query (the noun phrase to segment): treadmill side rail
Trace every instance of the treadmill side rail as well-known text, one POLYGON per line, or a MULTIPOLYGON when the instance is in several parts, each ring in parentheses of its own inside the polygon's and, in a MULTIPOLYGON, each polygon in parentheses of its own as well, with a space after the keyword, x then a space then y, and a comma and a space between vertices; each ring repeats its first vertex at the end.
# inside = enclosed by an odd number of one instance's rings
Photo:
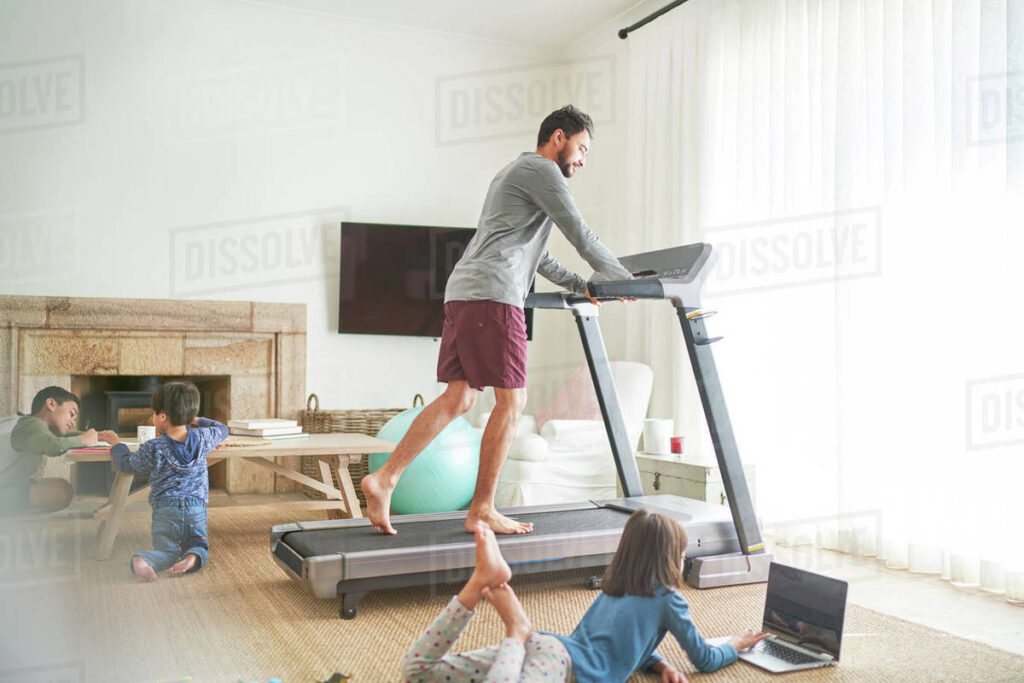
POLYGON ((337 596, 337 585, 342 579, 347 563, 347 559, 340 555, 324 555, 306 559, 303 566, 304 578, 308 584, 313 595, 319 598, 332 598, 337 596))
POLYGON ((706 588, 766 582, 768 578, 769 567, 773 559, 772 553, 747 554, 737 552, 724 554, 685 558, 683 576, 688 585, 698 588, 706 588))
POLYGON ((299 531, 301 528, 299 524, 293 523, 272 526, 270 537, 271 552, 273 552, 281 538, 286 534, 295 531, 299 531))

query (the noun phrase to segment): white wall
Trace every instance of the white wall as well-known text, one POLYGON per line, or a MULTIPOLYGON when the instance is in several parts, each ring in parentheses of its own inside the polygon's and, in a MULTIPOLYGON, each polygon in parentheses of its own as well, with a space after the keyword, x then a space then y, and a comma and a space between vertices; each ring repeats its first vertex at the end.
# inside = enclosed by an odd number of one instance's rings
MULTIPOLYGON (((586 221, 613 253, 620 256, 629 253, 630 232, 642 229, 627 214, 626 173, 628 125, 627 116, 627 79, 629 71, 628 45, 616 36, 617 29, 630 23, 630 19, 612 19, 566 47, 560 62, 565 70, 588 82, 601 84, 604 89, 577 100, 578 105, 592 115, 596 125, 585 168, 569 181, 574 198, 586 221)), ((573 316, 553 311, 539 311, 534 313, 538 332, 530 349, 528 412, 548 404, 574 372, 586 362, 573 316)), ((625 337, 632 332, 623 325, 622 303, 602 304, 599 317, 609 357, 616 360, 637 360, 626 356, 625 337)), ((554 231, 548 247, 552 254, 566 266, 587 278, 593 271, 558 232, 554 231)), ((552 291, 558 288, 538 277, 537 290, 552 291)))
MULTIPOLYGON (((342 219, 473 226, 492 175, 521 151, 532 149, 541 116, 573 98, 601 122, 591 166, 576 185, 586 216, 602 216, 606 154, 601 146, 621 122, 610 110, 612 77, 620 62, 574 62, 534 46, 493 42, 297 11, 242 1, 198 2, 163 0, 0 1, 0 292, 7 294, 305 302, 308 310, 308 390, 319 393, 324 407, 383 407, 407 405, 414 393, 435 394, 436 340, 337 335, 337 222, 342 219), (492 94, 469 119, 453 118, 451 103, 465 105, 487 91, 492 94), (251 260, 239 248, 243 237, 271 247, 251 260)), ((557 339, 559 327, 545 315, 531 348, 531 365, 544 365, 545 338, 557 339)), ((614 234, 592 218, 601 234, 615 247, 614 234)), ((560 254, 568 247, 557 237, 551 245, 560 254)))
MULTIPOLYGON (((630 86, 630 41, 646 40, 650 29, 640 29, 626 40, 618 39, 617 31, 664 6, 661 0, 652 0, 636 5, 623 15, 611 19, 567 47, 565 61, 579 71, 593 72, 610 63, 611 101, 607 116, 595 120, 595 134, 586 168, 571 181, 574 197, 588 223, 615 254, 620 255, 676 246, 686 242, 680 225, 679 234, 660 242, 657 233, 630 209, 644 199, 630 196, 630 125, 630 86)), ((674 311, 666 302, 640 301, 626 304, 611 302, 602 305, 599 316, 608 354, 611 359, 650 362, 649 346, 665 345, 665 353, 652 355, 663 357, 677 347, 678 353, 686 356, 674 311), (662 324, 656 330, 634 324, 640 311, 662 324)), ((529 410, 543 406, 560 390, 573 371, 585 362, 576 329, 571 317, 542 312, 544 325, 531 350, 529 410)), ((670 418, 677 412, 678 392, 672 367, 653 367, 656 376, 648 415, 670 418)), ((587 276, 592 271, 563 239, 554 238, 548 248, 566 265, 587 276)), ((685 390, 695 392, 691 378, 685 390)))

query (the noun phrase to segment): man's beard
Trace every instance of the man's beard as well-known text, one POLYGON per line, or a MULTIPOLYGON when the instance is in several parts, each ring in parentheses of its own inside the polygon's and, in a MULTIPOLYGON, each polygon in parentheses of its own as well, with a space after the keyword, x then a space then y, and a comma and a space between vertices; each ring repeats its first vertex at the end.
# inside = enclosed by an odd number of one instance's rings
POLYGON ((564 153, 559 153, 557 163, 564 177, 568 179, 572 177, 573 171, 573 165, 565 160, 567 154, 563 152, 564 153))

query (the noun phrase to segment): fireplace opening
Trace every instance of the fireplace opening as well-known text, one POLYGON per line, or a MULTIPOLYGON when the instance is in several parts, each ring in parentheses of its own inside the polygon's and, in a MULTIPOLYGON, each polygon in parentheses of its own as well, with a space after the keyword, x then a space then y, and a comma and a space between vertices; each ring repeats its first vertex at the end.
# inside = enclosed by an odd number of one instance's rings
MULTIPOLYGON (((226 424, 230 417, 230 376, 90 375, 92 376, 72 376, 71 391, 81 398, 79 429, 115 430, 126 440, 135 441, 137 426, 152 424, 151 396, 161 384, 171 381, 191 381, 200 391, 200 415, 214 419, 226 424)), ((109 495, 114 475, 113 463, 78 463, 73 468, 72 479, 77 495, 109 495)), ((223 488, 226 478, 226 465, 222 462, 210 468, 210 488, 223 488)), ((137 475, 132 486, 133 490, 146 484, 148 477, 137 475)))

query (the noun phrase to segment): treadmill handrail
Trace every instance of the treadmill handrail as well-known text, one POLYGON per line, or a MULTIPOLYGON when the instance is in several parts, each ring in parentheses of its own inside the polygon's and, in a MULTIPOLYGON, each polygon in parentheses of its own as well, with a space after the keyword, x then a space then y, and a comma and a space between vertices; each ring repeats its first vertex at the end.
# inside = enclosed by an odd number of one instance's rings
POLYGON ((614 300, 621 298, 644 299, 665 299, 665 292, 663 284, 658 278, 639 278, 633 280, 611 281, 596 281, 588 282, 588 290, 598 298, 614 300))
MULTIPOLYGON (((545 292, 529 294, 524 304, 524 308, 562 310, 577 309, 581 306, 592 304, 593 300, 589 297, 571 292, 545 292)), ((624 297, 615 295, 593 297, 599 302, 606 301, 618 301, 624 297)))

